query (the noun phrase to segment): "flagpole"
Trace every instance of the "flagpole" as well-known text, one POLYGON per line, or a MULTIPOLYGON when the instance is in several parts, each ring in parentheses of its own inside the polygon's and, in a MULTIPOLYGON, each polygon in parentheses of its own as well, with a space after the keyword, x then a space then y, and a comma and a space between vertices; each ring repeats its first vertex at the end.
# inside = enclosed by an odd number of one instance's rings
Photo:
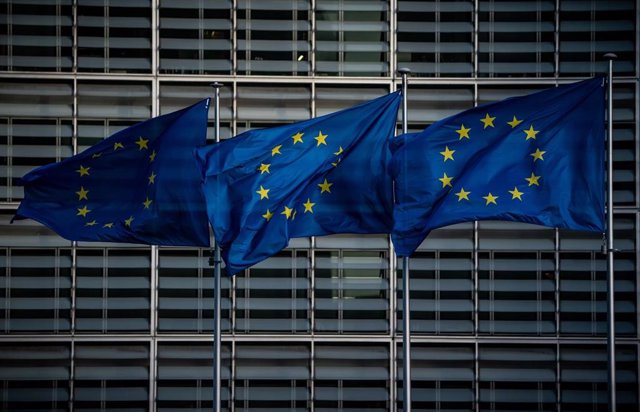
MULTIPOLYGON (((403 390, 404 412, 411 412, 411 369, 410 338, 410 299, 409 256, 403 257, 403 350, 403 390)), ((407 92, 408 74, 412 71, 407 68, 400 68, 397 72, 401 74, 402 80, 402 127, 403 133, 407 133, 408 129, 407 100, 407 92)))
POLYGON ((607 322, 608 378, 609 412, 616 412, 616 381, 615 348, 615 297, 614 280, 613 209, 613 100, 612 88, 613 76, 613 60, 617 58, 617 54, 608 53, 603 56, 608 60, 608 67, 607 118, 608 122, 607 157, 607 232, 606 236, 607 266, 607 322))
MULTIPOLYGON (((216 238, 215 240, 214 253, 212 258, 214 267, 214 350, 213 393, 213 408, 214 412, 221 412, 221 350, 221 313, 221 259, 220 248, 216 238)), ((220 117, 219 96, 222 85, 219 81, 210 84, 214 89, 214 97, 215 130, 214 134, 216 143, 220 142, 220 117)))

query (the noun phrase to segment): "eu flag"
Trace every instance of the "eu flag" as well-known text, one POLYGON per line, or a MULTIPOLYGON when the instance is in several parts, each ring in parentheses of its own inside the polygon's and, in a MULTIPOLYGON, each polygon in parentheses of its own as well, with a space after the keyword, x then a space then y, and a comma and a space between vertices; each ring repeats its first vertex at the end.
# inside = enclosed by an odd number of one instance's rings
POLYGON ((58 163, 46 165, 32 171, 23 177, 21 182, 25 189, 25 196, 16 213, 15 219, 31 218, 44 224, 66 239, 80 241, 100 241, 185 246, 209 246, 209 232, 204 199, 200 185, 200 174, 193 159, 193 149, 205 144, 209 98, 190 107, 136 124, 103 140, 79 154, 58 163))
POLYGON ((466 221, 491 219, 523 222, 553 227, 602 232, 604 227, 604 112, 604 81, 601 77, 561 86, 525 96, 512 98, 478 107, 439 121, 420 133, 399 136, 392 144, 391 172, 395 179, 396 196, 392 237, 398 256, 410 256, 432 229, 466 221))
POLYGON ((401 98, 400 93, 396 92, 351 108, 301 122, 267 129, 251 130, 223 142, 196 150, 196 157, 202 169, 204 190, 209 218, 226 264, 226 271, 230 275, 265 259, 286 247, 290 238, 339 233, 389 233, 392 223, 392 182, 387 169, 390 154, 387 141, 394 135, 397 113, 401 98))

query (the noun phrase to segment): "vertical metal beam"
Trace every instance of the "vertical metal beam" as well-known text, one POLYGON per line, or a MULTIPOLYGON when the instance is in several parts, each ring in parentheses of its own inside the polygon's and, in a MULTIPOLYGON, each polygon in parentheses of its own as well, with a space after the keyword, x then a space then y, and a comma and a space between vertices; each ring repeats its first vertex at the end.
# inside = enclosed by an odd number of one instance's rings
MULTIPOLYGON (((411 412, 411 367, 410 344, 410 304, 409 257, 405 256, 403 259, 403 362, 403 370, 404 412, 411 412)), ((408 75, 411 71, 405 67, 398 70, 402 77, 402 127, 403 133, 407 133, 408 129, 407 94, 407 79, 408 75)))
POLYGON ((613 233, 613 118, 613 90, 612 86, 613 78, 613 60, 618 57, 612 53, 607 53, 604 57, 609 60, 607 103, 607 118, 608 122, 607 145, 607 228, 606 241, 607 263, 607 323, 608 373, 609 411, 616 412, 616 381, 615 350, 615 300, 614 277, 614 256, 613 233))
MULTIPOLYGON (((213 260, 214 270, 214 372, 213 376, 214 406, 213 410, 216 412, 221 412, 221 401, 220 397, 221 389, 221 381, 220 377, 221 369, 221 361, 220 357, 221 353, 221 333, 220 329, 221 321, 221 256, 219 244, 216 239, 215 243, 213 260)), ((221 83, 216 82, 211 84, 214 89, 215 137, 216 144, 220 142, 220 113, 219 100, 221 83)))

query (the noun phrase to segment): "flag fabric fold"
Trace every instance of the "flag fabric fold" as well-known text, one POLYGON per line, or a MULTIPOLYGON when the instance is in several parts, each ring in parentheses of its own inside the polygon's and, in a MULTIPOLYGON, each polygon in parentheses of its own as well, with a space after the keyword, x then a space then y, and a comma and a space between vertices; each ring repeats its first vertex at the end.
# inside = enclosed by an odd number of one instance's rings
POLYGON ((200 174, 193 159, 193 149, 205 144, 209 99, 205 99, 187 108, 136 124, 113 135, 90 147, 81 153, 60 162, 43 166, 32 171, 20 179, 26 193, 13 219, 31 218, 44 224, 66 239, 78 241, 98 241, 183 246, 209 246, 209 233, 205 202, 200 183, 200 174))
POLYGON ((392 237, 398 256, 410 256, 431 230, 460 222, 491 219, 523 222, 553 227, 600 232, 604 231, 605 174, 604 78, 595 78, 473 108, 440 121, 421 132, 401 135, 391 142, 392 157, 390 170, 395 182, 394 224, 392 237))
POLYGON ((250 130, 231 139, 196 150, 195 155, 201 169, 209 219, 221 249, 227 273, 231 275, 271 256, 286 247, 290 238, 345 233, 389 233, 392 225, 392 183, 388 170, 389 152, 388 141, 393 136, 401 97, 399 91, 348 109, 305 121, 267 129, 250 130))

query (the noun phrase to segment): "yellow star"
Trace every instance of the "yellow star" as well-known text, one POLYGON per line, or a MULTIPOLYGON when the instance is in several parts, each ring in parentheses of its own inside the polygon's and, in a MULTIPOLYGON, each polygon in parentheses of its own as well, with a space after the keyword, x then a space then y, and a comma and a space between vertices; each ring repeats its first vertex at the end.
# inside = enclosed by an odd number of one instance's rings
POLYGON ((451 181, 453 178, 454 177, 449 177, 445 172, 443 177, 438 179, 438 180, 442 182, 442 186, 443 188, 447 186, 448 186, 452 187, 451 182, 451 181))
POLYGON ((86 217, 89 212, 91 212, 92 211, 88 209, 86 205, 81 208, 76 209, 78 210, 77 216, 79 216, 86 217))
POLYGON ((98 221, 94 220, 93 221, 85 223, 85 226, 93 226, 97 224, 97 222, 98 221))
POLYGON ((119 149, 123 149, 124 147, 124 146, 121 142, 118 142, 114 143, 114 148, 113 150, 115 151, 119 149))
POLYGON ((485 117, 479 121, 483 122, 485 130, 488 126, 494 127, 493 121, 494 121, 496 117, 490 117, 488 113, 486 113, 485 117))
POLYGON ((266 212, 264 215, 261 216, 264 218, 268 221, 270 221, 273 216, 273 214, 268 208, 266 212))
POLYGON ((540 132, 535 130, 534 129, 532 124, 529 129, 524 131, 526 134, 526 140, 532 139, 536 139, 536 134, 540 132))
POLYGON ((538 180, 539 180, 541 176, 536 176, 532 171, 531 177, 527 178, 525 178, 529 183, 528 187, 529 186, 535 185, 539 186, 539 184, 538 180))
POLYGON ((321 188, 321 193, 322 193, 326 192, 331 193, 330 188, 333 184, 334 183, 329 183, 326 178, 325 178, 323 183, 317 185, 321 188))
POLYGON ((547 152, 545 151, 540 151, 539 147, 538 149, 537 147, 536 152, 529 154, 534 158, 534 162, 537 160, 544 160, 543 157, 543 155, 547 152))
POLYGON ((291 218, 291 220, 294 220, 296 216, 297 212, 297 210, 295 210, 294 209, 293 214, 291 218))
POLYGON ((495 196, 490 193, 482 198, 486 199, 486 206, 487 206, 491 203, 496 204, 497 206, 496 199, 498 199, 498 196, 495 196))
POLYGON ((264 164, 262 162, 258 170, 262 173, 261 174, 265 173, 270 173, 269 166, 270 168, 270 164, 264 164))
POLYGON ((278 145, 274 147, 271 152, 273 157, 274 156, 277 154, 283 154, 280 151, 282 145, 278 145))
POLYGON ((268 191, 269 193, 270 189, 265 189, 261 184, 260 188, 261 189, 255 192, 260 195, 260 199, 269 199, 268 195, 268 191))
POLYGON ((155 159, 156 155, 156 151, 154 149, 151 154, 149 156, 150 162, 153 162, 155 159))
POLYGON ((445 150, 444 152, 440 152, 444 157, 444 162, 445 162, 450 159, 450 160, 454 160, 453 155, 455 152, 455 150, 451 150, 447 147, 449 146, 445 146, 445 150))
POLYGON ((339 166, 337 165, 343 160, 340 158, 335 162, 330 163, 335 167, 339 166))
POLYGON ((334 153, 333 154, 337 156, 338 156, 343 153, 343 148, 340 146, 338 151, 334 153))
POLYGON ((92 158, 99 158, 101 155, 101 153, 94 153, 92 156, 92 158))
POLYGON ((327 139, 328 135, 323 135, 321 131, 319 131, 318 136, 313 139, 317 140, 317 147, 321 144, 327 145, 326 144, 326 137, 327 139))
POLYGON ((287 219, 291 218, 293 210, 292 208, 288 208, 286 205, 285 208, 283 212, 280 213, 284 215, 285 215, 287 219))
POLYGON ((150 176, 148 178, 149 183, 148 184, 150 185, 155 183, 156 174, 153 171, 150 176))
POLYGON ((135 217, 131 216, 127 219, 125 219, 124 224, 125 222, 125 226, 130 227, 132 222, 133 222, 134 218, 135 217))
POLYGON ((152 200, 147 197, 146 196, 146 200, 143 203, 145 209, 149 209, 150 206, 153 201, 154 200, 152 200))
POLYGON ((135 143, 139 146, 139 150, 145 149, 149 149, 147 145, 149 141, 149 139, 143 139, 143 137, 141 135, 138 140, 135 143))
POLYGON ((518 120, 514 114, 512 121, 506 123, 508 124, 513 128, 514 128, 521 123, 522 123, 522 120, 518 120))
POLYGON ((456 130, 456 131, 459 135, 459 140, 463 139, 461 138, 465 138, 469 139, 470 138, 469 134, 468 134, 471 129, 469 128, 465 128, 463 124, 462 124, 460 129, 456 130))
POLYGON ((461 188, 460 192, 454 194, 458 196, 458 201, 460 201, 464 199, 466 200, 470 200, 468 196, 471 192, 463 190, 465 189, 463 188, 461 188))
POLYGON ((111 228, 113 227, 113 223, 109 222, 111 223, 107 223, 103 225, 103 228, 111 228))
POLYGON ((517 187, 514 187, 514 190, 507 191, 512 194, 512 199, 518 199, 522 202, 522 198, 523 192, 520 192, 517 187))
POLYGON ((299 132, 298 133, 292 136, 294 146, 297 142, 303 143, 302 137, 304 134, 299 132))
POLYGON ((81 165, 80 164, 80 169, 76 170, 80 175, 80 177, 87 175, 88 177, 89 173, 90 167, 86 167, 86 168, 81 165))
POLYGON ((313 209, 312 209, 315 204, 310 201, 310 198, 308 198, 307 202, 303 204, 304 208, 305 208, 304 213, 311 212, 309 213, 313 213, 313 209))
POLYGON ((78 195, 78 200, 82 200, 83 199, 88 200, 87 193, 88 195, 89 191, 85 190, 83 186, 82 185, 80 189, 78 192, 74 192, 78 195))

